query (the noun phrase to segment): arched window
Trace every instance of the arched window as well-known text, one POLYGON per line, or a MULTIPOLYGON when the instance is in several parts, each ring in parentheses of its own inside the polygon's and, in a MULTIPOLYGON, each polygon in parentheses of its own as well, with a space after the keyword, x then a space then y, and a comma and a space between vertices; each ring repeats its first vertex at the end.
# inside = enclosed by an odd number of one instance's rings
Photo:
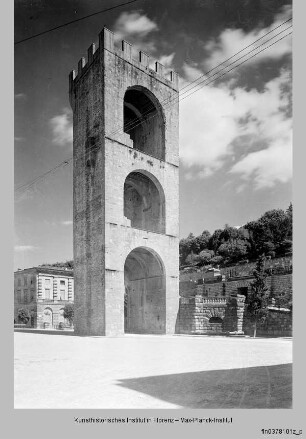
POLYGON ((129 174, 125 180, 124 189, 124 215, 130 222, 131 227, 132 227, 155 232, 164 233, 165 231, 165 199, 163 190, 157 179, 152 175, 145 171, 136 171, 129 174))
POLYGON ((161 160, 165 160, 165 143, 164 128, 165 124, 160 104, 152 93, 143 87, 135 86, 127 90, 124 97, 124 132, 129 135, 133 142, 133 147, 138 150, 157 158, 161 160))

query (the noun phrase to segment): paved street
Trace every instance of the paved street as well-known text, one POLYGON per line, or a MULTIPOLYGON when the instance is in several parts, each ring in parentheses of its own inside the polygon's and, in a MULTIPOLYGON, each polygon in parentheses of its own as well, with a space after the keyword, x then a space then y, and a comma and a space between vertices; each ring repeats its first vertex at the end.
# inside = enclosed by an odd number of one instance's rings
POLYGON ((175 336, 127 335, 123 337, 112 338, 15 332, 15 408, 268 408, 291 408, 291 383, 292 341, 288 339, 260 339, 188 336, 175 336))

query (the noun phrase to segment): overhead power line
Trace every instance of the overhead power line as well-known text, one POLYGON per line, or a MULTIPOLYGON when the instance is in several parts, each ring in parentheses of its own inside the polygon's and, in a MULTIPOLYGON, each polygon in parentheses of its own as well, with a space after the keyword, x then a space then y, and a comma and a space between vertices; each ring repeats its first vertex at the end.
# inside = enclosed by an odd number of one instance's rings
MULTIPOLYGON (((214 76, 218 75, 225 70, 247 56, 251 53, 259 49, 260 47, 265 46, 262 50, 258 51, 254 56, 270 47, 275 43, 279 41, 284 38, 281 38, 268 46, 265 45, 284 32, 290 29, 293 26, 291 25, 270 38, 263 43, 249 51, 245 54, 236 59, 212 75, 209 76, 205 73, 197 78, 186 86, 183 88, 189 87, 190 85, 204 77, 201 81, 194 85, 190 88, 182 93, 178 97, 170 98, 160 102, 166 109, 170 105, 178 100, 181 101, 190 95, 195 92, 189 94, 190 91, 197 87, 204 82, 211 80, 214 76)), ((135 128, 143 122, 136 118, 125 125, 125 133, 135 128)), ((142 112, 142 118, 150 114, 151 110, 155 108, 151 104, 143 114, 142 112)), ((121 128, 119 128, 108 135, 111 136, 115 135, 122 132, 121 128)), ((208 73, 212 71, 225 64, 226 60, 221 63, 217 66, 210 70, 208 73)), ((218 79, 225 75, 221 75, 216 78, 203 86, 208 85, 218 79)), ((245 50, 243 49, 234 55, 227 59, 233 59, 237 54, 241 53, 245 50)), ((230 70, 225 72, 225 74, 228 73, 243 63, 240 63, 230 70)), ((155 114, 150 117, 146 118, 146 122, 147 121, 156 116, 155 114)), ((247 59, 254 58, 251 57, 247 59)), ((246 47, 250 47, 250 45, 246 47)))
POLYGON ((13 44, 17 45, 29 40, 36 38, 40 36, 51 32, 58 29, 65 27, 69 25, 86 19, 97 15, 106 12, 107 12, 136 2, 140 0, 131 0, 131 1, 124 3, 98 11, 94 13, 88 15, 57 26, 53 28, 46 30, 31 36, 18 41, 13 44))
POLYGON ((192 81, 181 89, 182 90, 188 87, 202 77, 205 76, 210 73, 217 68, 222 65, 229 61, 253 45, 267 36, 290 21, 292 21, 292 17, 290 17, 290 18, 280 24, 259 38, 255 40, 247 46, 245 47, 228 58, 221 63, 211 69, 210 70, 199 77, 192 81))
MULTIPOLYGON (((269 45, 269 46, 265 47, 245 60, 240 63, 235 65, 229 70, 228 70, 221 75, 220 75, 215 78, 211 79, 213 77, 209 77, 204 80, 204 82, 208 80, 210 80, 211 81, 202 85, 197 89, 188 94, 182 98, 178 98, 176 97, 170 102, 166 105, 163 107, 165 108, 170 105, 174 103, 178 100, 179 101, 181 101, 187 98, 205 86, 209 85, 232 71, 238 67, 244 64, 249 60, 253 58, 259 54, 260 53, 272 46, 286 37, 292 34, 292 32, 290 32, 269 45)), ((140 121, 140 122, 134 125, 130 128, 130 130, 135 128, 139 125, 143 123, 143 121, 140 121)), ((150 117, 144 120, 147 121, 157 116, 155 114, 150 117)), ((109 137, 112 135, 113 136, 119 132, 119 130, 117 130, 117 131, 110 134, 109 137)), ((249 54, 254 50, 252 50, 242 57, 240 57, 237 61, 247 55, 249 54)), ((89 150, 83 155, 85 156, 91 151, 89 150)), ((227 68, 228 67, 234 63, 231 63, 227 68)), ((219 73, 225 69, 222 69, 219 73)), ((95 149, 95 145, 94 147, 91 149, 95 149)), ((120 128, 120 132, 121 134, 121 130, 120 128)))
MULTIPOLYGON (((214 70, 218 69, 220 66, 224 65, 229 61, 233 59, 238 55, 255 44, 256 43, 264 38, 276 30, 290 21, 292 21, 292 17, 291 17, 262 36, 254 41, 250 44, 211 69, 198 77, 194 80, 188 83, 188 84, 181 88, 180 93, 180 100, 183 95, 187 93, 198 85, 193 86, 189 90, 185 90, 182 94, 181 91, 188 88, 193 84, 199 81, 202 77, 207 77, 205 81, 210 78, 206 76, 211 74, 214 70)), ((251 50, 251 52, 266 44, 277 36, 284 32, 292 27, 292 24, 286 28, 262 43, 262 44, 251 50)), ((214 74, 213 76, 219 73, 228 67, 249 54, 250 52, 247 52, 246 54, 235 60, 230 64, 228 64, 223 68, 214 74)), ((143 117, 150 113, 151 110, 155 108, 152 104, 150 104, 144 107, 145 113, 142 114, 143 117)), ((136 118, 128 123, 125 127, 133 126, 134 123, 138 123, 140 121, 136 118)), ((162 105, 173 99, 171 98, 160 102, 162 105)))
MULTIPOLYGON (((209 80, 209 82, 202 85, 198 88, 190 93, 189 93, 192 89, 185 91, 186 95, 180 99, 180 97, 168 102, 167 106, 171 105, 177 100, 183 100, 198 91, 202 88, 212 83, 229 73, 236 68, 245 63, 256 56, 260 53, 292 34, 291 32, 271 43, 270 45, 266 46, 248 58, 238 64, 234 65, 230 70, 227 70, 221 75, 218 74, 224 70, 224 69, 229 67, 236 62, 241 59, 248 55, 252 52, 265 44, 275 38, 275 36, 271 38, 267 41, 254 49, 253 49, 215 74, 201 81, 202 82, 209 80), (220 75, 214 78, 212 77, 216 75, 220 75)), ((17 192, 22 191, 22 193, 29 189, 35 184, 47 177, 47 176, 63 166, 65 166, 72 161, 73 157, 71 157, 59 164, 53 168, 29 182, 17 187, 15 190, 17 192)), ((216 66, 213 70, 215 70, 219 66, 223 65, 225 61, 216 66)), ((245 49, 243 49, 231 57, 231 60, 234 56, 242 52, 245 49)), ((136 125, 131 128, 134 128, 144 122, 143 120, 136 125)), ((118 130, 109 135, 115 135, 119 130, 118 130)), ((205 74, 200 76, 197 80, 205 76, 205 74)), ((197 87, 202 83, 198 83, 197 85, 191 88, 197 87)), ((95 149, 95 144, 91 149, 95 149)), ((150 117, 155 117, 155 114, 150 117)), ((145 119, 148 120, 149 118, 145 119)))

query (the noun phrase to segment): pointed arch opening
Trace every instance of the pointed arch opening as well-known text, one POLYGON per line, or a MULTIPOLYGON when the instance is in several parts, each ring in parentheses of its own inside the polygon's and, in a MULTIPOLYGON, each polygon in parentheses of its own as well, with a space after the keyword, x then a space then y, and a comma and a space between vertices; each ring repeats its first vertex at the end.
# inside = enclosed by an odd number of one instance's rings
POLYGON ((160 334, 165 333, 166 325, 166 294, 165 271, 162 261, 158 254, 151 249, 143 247, 137 247, 129 253, 126 259, 124 269, 125 292, 124 303, 124 329, 126 333, 145 333, 160 334))
POLYGON ((129 135, 133 143, 133 147, 138 150, 161 160, 165 160, 165 124, 162 109, 160 104, 154 95, 146 88, 139 86, 132 86, 126 92, 124 98, 124 132, 129 135))
POLYGON ((130 223, 131 227, 160 233, 165 233, 165 198, 163 188, 155 177, 151 174, 143 170, 130 173, 127 177, 124 184, 124 215, 130 223))

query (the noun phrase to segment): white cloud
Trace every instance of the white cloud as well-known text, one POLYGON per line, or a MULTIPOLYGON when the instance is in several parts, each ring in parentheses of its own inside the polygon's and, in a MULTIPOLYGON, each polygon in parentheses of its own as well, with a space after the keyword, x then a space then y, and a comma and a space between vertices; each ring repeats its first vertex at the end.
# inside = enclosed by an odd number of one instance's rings
MULTIPOLYGON (((292 16, 292 10, 291 6, 285 6, 280 14, 277 14, 274 21, 269 27, 263 28, 258 28, 245 33, 242 29, 226 29, 221 33, 217 39, 208 41, 205 45, 205 48, 210 54, 203 64, 205 65, 205 69, 209 69, 216 66, 242 49, 248 46, 258 39, 264 37, 254 45, 237 55, 237 58, 247 54, 249 51, 262 44, 275 35, 274 39, 267 43, 267 46, 278 40, 291 31, 290 29, 277 36, 276 35, 290 26, 293 22, 288 22, 265 37, 265 34, 280 25, 292 16)), ((278 59, 287 54, 290 54, 292 50, 290 36, 283 39, 267 49, 263 51, 248 61, 248 65, 267 59, 278 59)), ((240 60, 239 63, 244 61, 247 57, 240 60)), ((251 55, 256 54, 255 50, 251 55)), ((234 58, 228 62, 233 62, 234 58)), ((259 50, 263 49, 263 45, 259 50)))
POLYGON ((72 112, 69 108, 64 108, 61 114, 54 116, 50 121, 50 125, 52 130, 53 140, 52 138, 53 143, 63 146, 69 145, 72 146, 73 136, 72 112))
POLYGON ((157 24, 152 21, 145 15, 140 14, 139 12, 123 12, 119 17, 116 22, 114 26, 115 37, 117 40, 124 39, 129 36, 137 36, 141 38, 145 37, 150 33, 158 29, 157 24))
POLYGON ((37 247, 30 245, 15 245, 14 250, 16 251, 14 252, 19 252, 32 251, 36 249, 37 249, 37 247))
MULTIPOLYGON (((286 113, 290 106, 290 79, 284 70, 280 76, 268 82, 262 92, 253 89, 248 91, 238 87, 232 89, 227 84, 223 84, 218 87, 210 86, 204 87, 182 102, 180 108, 180 147, 182 163, 188 168, 187 178, 203 178, 208 177, 222 168, 229 159, 233 161, 230 169, 230 175, 239 175, 244 181, 252 179, 256 189, 273 186, 278 182, 286 182, 290 180, 292 171, 291 148, 291 134, 292 122, 286 113)), ((195 69, 185 66, 185 71, 190 78, 194 73, 198 73, 195 69)))
POLYGON ((161 64, 165 67, 168 68, 172 68, 173 58, 174 60, 175 53, 172 53, 168 55, 164 55, 159 58, 158 61, 161 64))
POLYGON ((232 168, 230 172, 240 174, 243 179, 247 180, 251 178, 254 182, 256 189, 261 189, 267 187, 273 187, 276 182, 287 182, 291 177, 292 172, 291 127, 289 123, 287 133, 284 129, 287 123, 283 123, 281 126, 282 132, 275 141, 271 139, 270 146, 266 149, 254 152, 249 154, 236 163, 232 168))
MULTIPOLYGON (((173 60, 175 55, 175 53, 172 53, 168 55, 163 55, 159 58, 155 60, 157 61, 164 66, 164 73, 166 74, 174 70, 173 64, 173 60)), ((151 68, 154 68, 152 65, 151 68)))
POLYGON ((137 48, 142 50, 148 53, 154 52, 156 49, 154 41, 150 40, 144 41, 151 33, 158 30, 157 24, 146 16, 138 12, 123 12, 116 21, 114 25, 115 41, 117 42, 124 39, 133 44, 137 45, 137 48))

